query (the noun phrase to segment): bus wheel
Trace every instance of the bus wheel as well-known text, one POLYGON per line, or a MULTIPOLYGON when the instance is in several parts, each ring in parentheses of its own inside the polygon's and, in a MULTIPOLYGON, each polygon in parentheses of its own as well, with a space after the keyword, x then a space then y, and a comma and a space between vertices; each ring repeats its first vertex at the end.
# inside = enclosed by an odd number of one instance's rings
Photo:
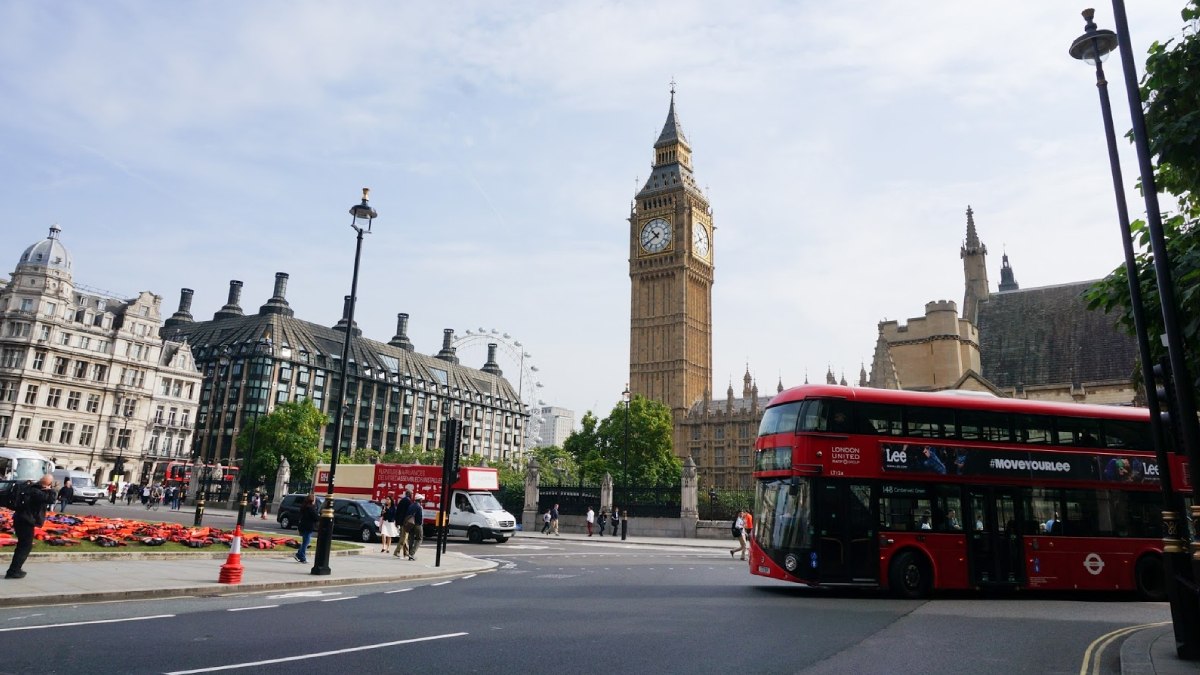
POLYGON ((483 539, 483 534, 481 530, 477 527, 471 527, 468 531, 468 538, 470 543, 477 544, 482 543, 483 539))
POLYGON ((1135 583, 1139 597, 1145 601, 1158 602, 1166 600, 1165 579, 1162 557, 1152 554, 1143 556, 1138 562, 1135 568, 1135 583))
POLYGON ((916 553, 909 551, 897 555, 891 563, 889 575, 889 582, 891 590, 898 596, 908 599, 916 599, 924 597, 928 594, 931 584, 931 573, 928 564, 922 556, 916 553))

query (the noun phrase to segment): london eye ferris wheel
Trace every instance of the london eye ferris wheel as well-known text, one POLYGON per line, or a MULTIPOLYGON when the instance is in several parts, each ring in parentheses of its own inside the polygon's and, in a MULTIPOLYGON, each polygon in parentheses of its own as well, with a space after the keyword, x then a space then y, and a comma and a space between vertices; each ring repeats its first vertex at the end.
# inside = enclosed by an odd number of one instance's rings
POLYGON ((506 379, 516 388, 519 398, 530 415, 525 429, 523 449, 527 450, 541 446, 543 440, 541 433, 543 418, 540 411, 546 405, 539 392, 543 387, 537 376, 539 370, 532 357, 523 344, 508 333, 495 329, 480 328, 467 329, 463 335, 453 334, 452 345, 462 362, 474 364, 477 360, 481 365, 485 360, 487 347, 491 344, 497 344, 497 359, 506 379), (478 351, 485 356, 481 358, 463 358, 463 350, 478 351))

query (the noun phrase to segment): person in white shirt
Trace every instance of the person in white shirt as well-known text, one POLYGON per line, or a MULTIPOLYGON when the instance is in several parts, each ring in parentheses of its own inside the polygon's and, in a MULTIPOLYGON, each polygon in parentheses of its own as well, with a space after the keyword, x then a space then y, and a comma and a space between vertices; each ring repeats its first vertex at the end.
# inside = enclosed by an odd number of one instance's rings
POLYGON ((595 519, 595 515, 594 511, 591 506, 589 506, 586 513, 586 524, 589 538, 593 535, 593 526, 595 519))

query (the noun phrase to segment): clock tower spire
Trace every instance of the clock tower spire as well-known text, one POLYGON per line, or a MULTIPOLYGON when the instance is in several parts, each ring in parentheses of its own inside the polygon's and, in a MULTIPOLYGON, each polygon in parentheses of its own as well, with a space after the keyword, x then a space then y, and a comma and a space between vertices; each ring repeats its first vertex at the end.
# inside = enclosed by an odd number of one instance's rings
POLYGON ((630 217, 631 338, 630 347, 630 392, 665 403, 671 410, 675 427, 674 446, 677 454, 685 454, 680 424, 688 409, 711 389, 712 339, 711 291, 714 277, 712 211, 706 197, 694 178, 691 147, 682 129, 675 105, 675 89, 673 81, 667 118, 654 146, 654 157, 650 176, 636 195, 630 217))

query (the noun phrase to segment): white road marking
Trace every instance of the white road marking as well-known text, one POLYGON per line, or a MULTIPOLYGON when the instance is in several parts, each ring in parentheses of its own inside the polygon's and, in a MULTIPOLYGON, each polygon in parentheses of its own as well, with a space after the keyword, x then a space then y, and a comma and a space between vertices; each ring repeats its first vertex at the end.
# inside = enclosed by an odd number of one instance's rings
POLYGON ((12 617, 7 619, 7 621, 22 620, 27 618, 31 618, 44 615, 41 612, 36 614, 27 615, 12 617))
POLYGON ((255 610, 272 608, 276 608, 281 605, 266 605, 264 606, 260 606, 237 608, 233 608, 226 610, 230 612, 248 611, 255 610))
POLYGON ((314 590, 312 591, 300 591, 277 595, 267 596, 267 599, 281 599, 305 597, 319 597, 335 595, 340 595, 341 593, 336 591, 332 592, 327 592, 319 590, 314 590))
POLYGON ((358 596, 345 596, 347 597, 332 598, 320 600, 322 602, 329 602, 346 600, 350 599, 354 599, 358 596))
POLYGON ((385 594, 392 594, 410 591, 413 589, 411 588, 405 588, 403 589, 399 589, 390 591, 386 591, 385 594))
POLYGON ((451 581, 442 581, 444 582, 440 582, 432 584, 430 585, 432 586, 437 586, 446 585, 452 583, 451 581))
POLYGON ((474 578, 477 574, 473 573, 460 578, 463 580, 474 578))
POLYGON ((272 664, 304 660, 323 657, 413 643, 443 639, 469 635, 465 632, 454 633, 402 640, 330 651, 273 659, 181 671, 171 671, 165 675, 185 675, 253 667, 272 664))
POLYGON ((172 618, 177 615, 167 614, 165 615, 156 615, 141 617, 134 617, 115 619, 98 620, 74 622, 34 626, 26 626, 0 629, 0 632, 10 632, 75 626, 116 623, 134 621, 138 621, 168 618, 172 618))

